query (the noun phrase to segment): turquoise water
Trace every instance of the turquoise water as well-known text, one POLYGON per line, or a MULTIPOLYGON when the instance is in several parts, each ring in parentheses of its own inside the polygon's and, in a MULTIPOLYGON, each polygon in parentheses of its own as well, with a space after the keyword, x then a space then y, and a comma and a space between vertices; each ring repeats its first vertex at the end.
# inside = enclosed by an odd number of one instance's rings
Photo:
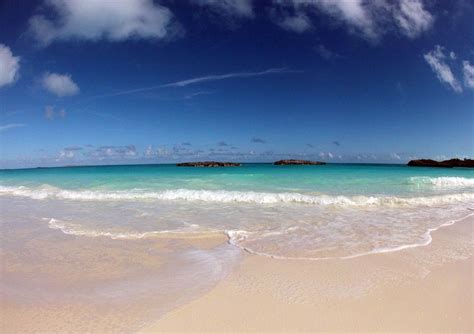
POLYGON ((445 169, 414 167, 395 165, 333 164, 318 166, 274 166, 270 164, 245 164, 240 167, 214 168, 177 167, 173 165, 114 166, 51 168, 0 171, 0 200, 3 217, 36 221, 60 232, 81 237, 103 237, 135 240, 154 237, 159 234, 222 233, 227 235, 231 244, 254 253, 276 257, 322 259, 327 258, 345 258, 427 245, 431 242, 431 231, 467 218, 474 206, 474 169, 445 169))
POLYGON ((105 191, 138 189, 148 191, 176 190, 176 189, 280 192, 323 193, 336 195, 405 195, 443 191, 442 184, 444 180, 446 188, 450 184, 458 189, 464 178, 471 187, 474 179, 474 169, 444 169, 413 167, 398 165, 331 164, 319 166, 275 166, 271 164, 245 164, 240 167, 216 168, 203 168, 177 167, 172 165, 106 166, 6 170, 0 171, 0 185, 5 186, 23 186, 35 188, 45 185, 70 190, 86 190, 105 191), (439 186, 434 188, 437 181, 439 186), (450 179, 436 179, 445 177, 450 179))

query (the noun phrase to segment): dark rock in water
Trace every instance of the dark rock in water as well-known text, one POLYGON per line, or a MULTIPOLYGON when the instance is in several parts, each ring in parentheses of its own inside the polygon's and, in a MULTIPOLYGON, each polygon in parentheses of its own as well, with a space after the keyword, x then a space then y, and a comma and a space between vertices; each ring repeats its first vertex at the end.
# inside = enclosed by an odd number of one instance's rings
POLYGON ((413 160, 409 161, 407 165, 410 166, 430 167, 452 167, 450 166, 441 162, 430 159, 420 159, 418 160, 413 160))
POLYGON ((418 160, 413 160, 409 161, 407 165, 409 166, 432 167, 441 167, 445 168, 462 167, 474 167, 474 160, 472 159, 463 159, 465 160, 457 159, 453 159, 441 161, 437 161, 429 159, 420 159, 418 160))
POLYGON ((314 161, 306 160, 300 160, 292 159, 288 159, 286 160, 281 160, 274 162, 274 165, 324 165, 327 163, 323 162, 314 161))
POLYGON ((199 162, 192 162, 180 163, 176 164, 176 166, 185 167, 228 167, 241 166, 241 164, 240 163, 226 162, 206 161, 203 161, 199 162))
POLYGON ((449 159, 451 160, 446 160, 441 163, 447 164, 453 167, 468 167, 473 168, 474 166, 474 159, 463 159, 465 160, 457 159, 449 159))

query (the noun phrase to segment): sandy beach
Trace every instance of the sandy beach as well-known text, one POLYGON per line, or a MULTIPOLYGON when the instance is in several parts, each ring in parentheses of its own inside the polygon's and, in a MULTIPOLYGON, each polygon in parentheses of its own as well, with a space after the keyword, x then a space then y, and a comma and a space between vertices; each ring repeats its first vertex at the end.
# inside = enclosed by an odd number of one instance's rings
MULTIPOLYGON (((47 228, 36 241, 26 241, 30 232, 24 234, 24 240, 17 238, 15 247, 22 243, 22 251, 15 254, 5 250, 2 255, 2 333, 36 332, 184 332, 339 331, 410 331, 473 332, 473 258, 472 254, 474 218, 470 218, 432 233, 433 242, 427 246, 345 260, 306 261, 302 260, 280 260, 246 253, 228 244, 223 236, 177 239, 156 238, 139 243, 121 240, 69 236, 47 228), (235 251, 233 264, 221 264, 219 274, 208 272, 206 266, 210 258, 194 264, 181 262, 173 251, 191 249, 209 254, 220 247, 227 247, 235 251), (26 262, 35 250, 42 262, 26 262), (168 257, 173 257, 173 267, 166 265, 168 257), (207 275, 216 277, 210 281, 200 279, 207 275), (160 282, 161 288, 155 286, 153 282, 160 282)), ((37 227, 36 235, 44 229, 37 227)), ((4 250, 10 246, 3 242, 4 250)))

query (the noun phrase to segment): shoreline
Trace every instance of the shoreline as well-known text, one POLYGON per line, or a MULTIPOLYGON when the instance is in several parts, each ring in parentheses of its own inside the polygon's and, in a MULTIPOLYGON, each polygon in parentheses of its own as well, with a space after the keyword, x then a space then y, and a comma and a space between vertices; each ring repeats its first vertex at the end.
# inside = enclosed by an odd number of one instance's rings
POLYGON ((445 227, 448 227, 474 216, 474 213, 470 213, 465 216, 458 219, 448 221, 434 228, 429 228, 423 236, 427 236, 427 240, 423 243, 403 245, 391 248, 374 249, 374 250, 368 252, 357 254, 340 257, 324 257, 320 258, 298 257, 288 257, 280 256, 254 251, 250 249, 239 245, 232 241, 232 237, 230 237, 228 231, 225 232, 228 238, 228 243, 237 247, 249 254, 280 260, 299 261, 316 261, 339 260, 348 260, 361 257, 380 254, 396 252, 412 248, 425 247, 431 244, 433 240, 432 233, 437 231, 445 227))
POLYGON ((470 217, 465 222, 450 225, 436 231, 432 243, 426 246, 344 260, 316 261, 273 259, 247 253, 239 266, 231 274, 208 293, 166 314, 154 324, 143 329, 141 333, 186 331, 201 332, 215 331, 219 332, 236 331, 350 331, 354 330, 369 331, 445 331, 472 332, 474 327, 472 317, 474 299, 472 281, 474 261, 472 252, 474 219, 470 217))
POLYGON ((322 261, 272 258, 249 253, 231 244, 224 233, 174 237, 158 236, 136 240, 114 239, 103 236, 93 238, 67 234, 43 224, 36 224, 18 219, 2 219, 2 256, 1 305, 3 316, 1 328, 4 333, 47 331, 65 332, 98 331, 157 332, 194 331, 346 331, 350 330, 373 331, 449 331, 472 332, 473 292, 472 282, 474 213, 470 213, 456 222, 452 220, 426 232, 433 237, 430 244, 395 251, 355 257, 348 259, 333 258, 322 261))

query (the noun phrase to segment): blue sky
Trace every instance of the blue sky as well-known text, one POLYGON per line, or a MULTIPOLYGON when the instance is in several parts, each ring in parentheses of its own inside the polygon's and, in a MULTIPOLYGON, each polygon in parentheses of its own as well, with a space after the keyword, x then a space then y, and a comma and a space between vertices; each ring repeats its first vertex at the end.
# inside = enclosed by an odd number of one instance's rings
POLYGON ((6 168, 86 164, 151 163, 199 160, 271 161, 282 158, 304 158, 338 162, 388 162, 403 163, 412 158, 473 157, 474 55, 474 4, 469 1, 406 0, 370 2, 361 0, 279 1, 225 0, 163 1, 141 0, 102 1, 92 0, 68 0, 21 1, 7 0, 0 3, 0 167, 6 168))

